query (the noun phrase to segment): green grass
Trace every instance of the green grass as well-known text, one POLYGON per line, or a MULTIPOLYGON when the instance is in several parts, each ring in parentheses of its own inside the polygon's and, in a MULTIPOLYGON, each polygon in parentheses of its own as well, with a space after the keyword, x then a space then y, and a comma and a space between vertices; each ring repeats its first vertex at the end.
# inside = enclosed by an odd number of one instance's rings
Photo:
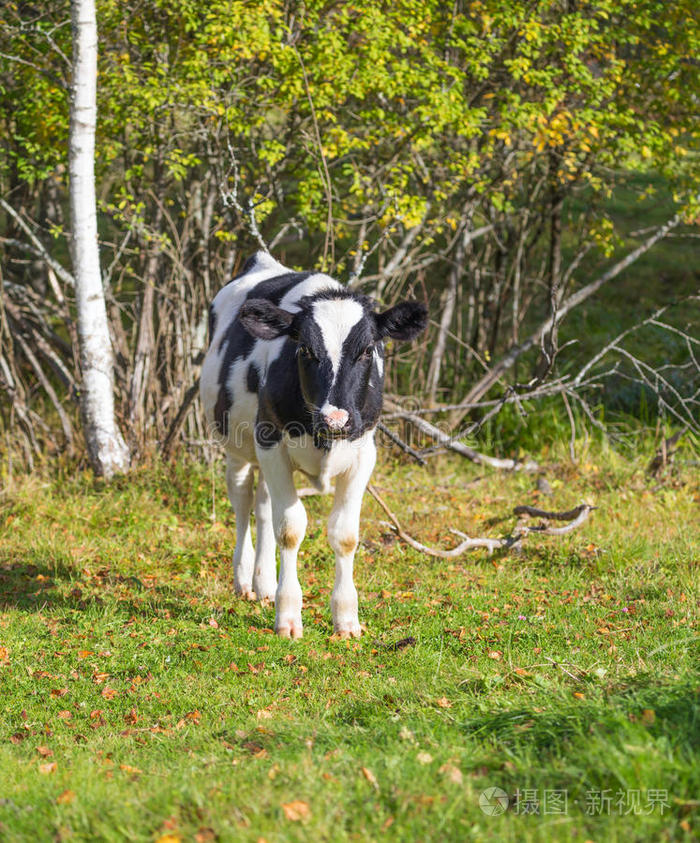
MULTIPOLYGON (((700 790, 699 561, 698 477, 691 467, 656 485, 638 464, 597 446, 574 466, 559 452, 543 455, 555 496, 540 503, 562 509, 588 498, 600 507, 582 529, 566 537, 532 540, 522 552, 490 557, 480 551, 451 562, 427 558, 395 542, 372 498, 366 498, 356 577, 365 634, 359 642, 333 641, 328 605, 333 565, 324 530, 330 499, 308 498, 309 529, 300 560, 306 636, 296 643, 272 636, 273 611, 234 599, 230 566, 233 519, 224 495, 223 473, 185 465, 147 469, 106 487, 73 474, 15 481, 0 499, 0 837, 4 840, 400 840, 536 840, 617 841, 697 839, 700 790), (493 785, 522 800, 500 816, 488 816, 479 808, 479 794, 493 785), (544 791, 567 791, 567 813, 543 814, 544 791), (593 792, 612 796, 611 809, 589 815, 593 792), (541 815, 524 815, 524 800, 537 797, 541 815), (654 790, 667 792, 666 808, 648 800, 654 790), (624 814, 639 790, 640 813, 624 814), (622 812, 615 802, 619 791, 631 794, 622 812)), ((473 534, 498 534, 510 529, 513 504, 538 502, 533 476, 481 476, 480 469, 444 458, 427 470, 384 462, 374 479, 407 528, 425 541, 447 542, 450 525, 473 534)))

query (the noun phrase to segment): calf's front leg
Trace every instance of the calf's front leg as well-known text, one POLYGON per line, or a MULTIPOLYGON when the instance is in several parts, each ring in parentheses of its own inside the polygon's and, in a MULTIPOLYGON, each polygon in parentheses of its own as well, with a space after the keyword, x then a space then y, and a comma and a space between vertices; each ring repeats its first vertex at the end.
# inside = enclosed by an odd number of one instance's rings
POLYGON ((268 487, 271 501, 273 530, 280 552, 280 568, 275 600, 275 632, 283 638, 301 638, 303 634, 301 614, 302 604, 302 594, 297 574, 297 560, 298 550, 306 532, 307 518, 305 510, 297 494, 293 481, 293 473, 284 442, 268 447, 256 447, 260 467, 268 487))
POLYGON ((328 536, 330 544, 335 553, 335 582, 331 597, 331 610, 335 633, 342 638, 357 637, 361 635, 358 613, 358 601, 357 592, 353 579, 354 558, 359 536, 359 527, 362 499, 376 460, 376 449, 373 442, 364 445, 358 456, 358 461, 352 470, 337 477, 334 502, 328 523, 328 536))

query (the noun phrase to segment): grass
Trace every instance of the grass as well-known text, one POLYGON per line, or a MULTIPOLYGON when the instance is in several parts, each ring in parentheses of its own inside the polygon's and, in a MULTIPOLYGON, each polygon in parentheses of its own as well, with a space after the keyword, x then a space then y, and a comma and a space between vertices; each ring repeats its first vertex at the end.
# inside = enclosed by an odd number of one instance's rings
POLYGON ((466 462, 443 458, 425 470, 384 459, 374 480, 406 526, 424 541, 445 541, 450 525, 478 534, 500 534, 512 524, 508 511, 518 502, 565 508, 587 498, 600 506, 586 526, 571 536, 531 541, 522 552, 490 557, 480 551, 451 562, 429 559, 395 542, 373 500, 366 498, 356 578, 365 633, 360 642, 333 641, 328 605, 333 563, 323 530, 329 499, 307 499, 309 529, 300 560, 306 637, 295 643, 272 636, 273 611, 234 599, 230 566, 233 519, 224 495, 223 473, 189 465, 144 469, 107 487, 70 473, 13 482, 0 499, 0 837, 4 840, 492 840, 697 840, 700 785, 700 684, 698 650, 700 487, 692 466, 658 483, 645 477, 643 465, 596 446, 586 453, 580 444, 579 463, 573 464, 557 450, 543 455, 555 496, 540 500, 532 476, 488 476, 466 462), (489 787, 501 787, 512 800, 506 813, 490 817, 479 808, 479 795, 489 787))

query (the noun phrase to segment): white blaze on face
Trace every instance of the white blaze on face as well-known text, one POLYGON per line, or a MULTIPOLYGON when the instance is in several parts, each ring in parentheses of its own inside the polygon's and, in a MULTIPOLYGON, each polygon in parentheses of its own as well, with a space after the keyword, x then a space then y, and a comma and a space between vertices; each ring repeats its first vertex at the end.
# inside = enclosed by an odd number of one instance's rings
POLYGON ((340 366, 343 345, 351 330, 364 317, 364 310, 361 304, 351 299, 318 300, 313 306, 313 317, 319 326, 327 353, 331 362, 334 379, 337 374, 340 366))

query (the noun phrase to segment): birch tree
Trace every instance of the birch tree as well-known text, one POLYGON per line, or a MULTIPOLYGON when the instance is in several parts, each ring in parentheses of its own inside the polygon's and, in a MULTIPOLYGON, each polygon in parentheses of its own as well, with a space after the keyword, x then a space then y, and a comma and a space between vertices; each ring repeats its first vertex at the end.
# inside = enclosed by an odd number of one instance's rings
POLYGON ((71 254, 74 271, 82 379, 81 390, 81 407, 84 431, 90 461, 96 474, 109 478, 116 472, 125 471, 129 465, 129 452, 115 421, 113 359, 98 252, 94 159, 96 125, 97 31, 94 0, 72 0, 71 7, 73 50, 73 72, 69 144, 70 211, 71 217, 71 254))

